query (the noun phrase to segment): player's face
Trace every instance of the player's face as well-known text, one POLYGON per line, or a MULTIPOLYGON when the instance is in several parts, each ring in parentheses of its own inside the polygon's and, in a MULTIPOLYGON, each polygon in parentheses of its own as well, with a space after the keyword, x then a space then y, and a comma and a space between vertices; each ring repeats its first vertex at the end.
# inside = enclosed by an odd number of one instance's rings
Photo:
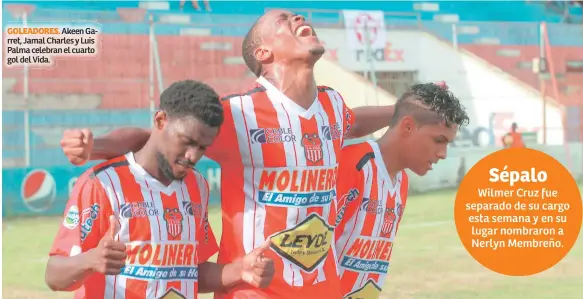
POLYGON ((183 179, 189 169, 193 168, 203 155, 207 147, 210 146, 218 134, 219 128, 208 126, 194 117, 187 116, 169 120, 166 120, 163 130, 162 139, 158 156, 158 161, 162 171, 169 179, 176 180, 183 179))
POLYGON ((272 55, 272 59, 279 61, 286 60, 316 60, 320 58, 325 51, 312 26, 305 21, 304 17, 284 10, 273 10, 264 15, 261 20, 260 27, 260 34, 262 38, 264 51, 268 52, 272 55))
POLYGON ((409 167, 407 167, 418 175, 422 176, 432 169, 433 164, 437 163, 438 161, 447 157, 447 146, 455 139, 458 129, 458 125, 452 125, 451 127, 447 127, 444 122, 438 124, 421 126, 413 128, 407 139, 407 148, 412 149, 405 152, 410 156, 407 159, 409 167))

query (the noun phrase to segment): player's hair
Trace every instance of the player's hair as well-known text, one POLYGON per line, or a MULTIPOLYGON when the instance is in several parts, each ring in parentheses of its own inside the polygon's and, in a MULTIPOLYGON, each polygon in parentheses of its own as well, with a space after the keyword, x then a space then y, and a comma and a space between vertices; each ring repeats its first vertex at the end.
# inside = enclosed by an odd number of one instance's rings
POLYGON ((219 96, 210 86, 204 83, 192 80, 185 80, 175 82, 162 92, 160 99, 160 110, 166 112, 169 117, 176 117, 193 116, 207 125, 213 127, 219 127, 223 122, 224 118, 223 111, 223 107, 220 101, 219 96))
POLYGON ((262 67, 255 57, 254 52, 261 43, 261 37, 259 32, 261 19, 258 19, 253 25, 248 32, 243 41, 242 46, 242 55, 245 62, 250 71, 258 77, 260 76, 262 71, 262 67))
POLYGON ((433 83, 425 83, 411 86, 398 100, 395 106, 395 111, 391 122, 391 126, 396 125, 404 116, 412 116, 415 121, 420 125, 432 124, 436 123, 443 122, 449 127, 454 124, 461 127, 469 124, 469 118, 464 108, 457 97, 453 93, 448 90, 447 86, 433 83))

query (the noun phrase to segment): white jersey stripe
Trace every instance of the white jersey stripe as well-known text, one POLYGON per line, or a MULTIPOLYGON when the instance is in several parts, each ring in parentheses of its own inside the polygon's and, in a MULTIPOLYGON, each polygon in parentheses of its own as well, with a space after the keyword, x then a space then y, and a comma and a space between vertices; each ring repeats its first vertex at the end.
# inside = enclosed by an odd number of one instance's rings
MULTIPOLYGON (((193 218, 189 216, 190 221, 187 222, 190 227, 189 238, 190 242, 194 242, 198 245, 196 237, 196 229, 203 223, 196 223, 193 218)), ((187 187, 184 182, 181 182, 180 191, 177 197, 180 200, 184 202, 192 202, 187 187)), ((186 297, 188 298, 194 290, 194 281, 186 280, 188 281, 182 280, 182 290, 186 297)), ((208 190, 207 192, 206 189, 199 188, 201 196, 201 213, 204 213, 207 201, 204 199, 209 196, 203 194, 208 194, 208 190)), ((198 180, 198 173, 194 172, 197 176, 197 182, 198 180)), ((204 214, 201 214, 201 221, 203 218, 204 214)), ((182 215, 188 215, 186 212, 182 215)))
MULTIPOLYGON (((107 186, 106 190, 114 215, 119 215, 119 207, 125 203, 125 199, 118 175, 113 168, 108 168, 98 174, 98 178, 107 186)), ((105 291, 104 298, 109 299, 109 298, 124 299, 125 295, 126 284, 127 278, 123 276, 106 276, 106 285, 111 285, 116 287, 114 288, 106 288, 105 291)), ((120 242, 129 242, 129 226, 121 225, 120 230, 117 237, 120 242)))

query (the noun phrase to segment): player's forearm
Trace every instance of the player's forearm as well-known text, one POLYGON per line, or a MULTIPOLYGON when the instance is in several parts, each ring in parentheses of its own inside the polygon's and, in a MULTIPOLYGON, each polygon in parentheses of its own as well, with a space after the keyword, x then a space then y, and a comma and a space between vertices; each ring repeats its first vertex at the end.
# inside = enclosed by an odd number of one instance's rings
POLYGON ((235 262, 226 265, 209 262, 206 262, 199 265, 199 293, 205 293, 221 291, 233 287, 242 282, 242 272, 241 263, 235 262))
POLYGON ((133 152, 137 151, 143 147, 149 138, 151 131, 146 129, 131 127, 117 129, 94 140, 93 150, 90 156, 92 160, 105 160, 117 157, 125 154, 129 152, 133 152))
POLYGON ((56 291, 72 291, 78 289, 86 278, 92 271, 87 258, 87 253, 83 253, 78 255, 70 257, 68 256, 51 256, 48 261, 45 276, 45 281, 51 290, 56 291))
POLYGON ((394 105, 389 106, 366 106, 354 108, 353 110, 355 121, 354 125, 345 137, 346 139, 362 137, 373 133, 385 127, 389 126, 394 113, 394 105))

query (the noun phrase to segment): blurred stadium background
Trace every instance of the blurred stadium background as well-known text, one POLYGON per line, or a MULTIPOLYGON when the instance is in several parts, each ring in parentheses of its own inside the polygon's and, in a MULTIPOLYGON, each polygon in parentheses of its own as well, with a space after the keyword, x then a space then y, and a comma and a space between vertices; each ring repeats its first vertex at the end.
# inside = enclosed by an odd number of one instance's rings
MULTIPOLYGON (((146 1, 107 2, 103 1, 5 1, 2 5, 3 27, 13 22, 93 21, 102 25, 101 51, 98 58, 61 60, 54 69, 2 68, 2 117, 3 298, 71 298, 69 294, 52 294, 44 285, 44 264, 70 189, 76 179, 86 168, 69 166, 59 146, 60 136, 65 128, 90 127, 97 136, 121 126, 148 127, 160 91, 176 80, 193 79, 205 81, 222 94, 247 90, 255 80, 240 56, 242 39, 255 20, 268 9, 283 8, 302 14, 313 24, 328 50, 316 69, 317 83, 333 87, 342 93, 349 106, 391 104, 408 87, 416 82, 445 81, 469 110, 472 121, 451 147, 448 158, 426 177, 413 177, 411 184, 414 193, 397 242, 391 274, 382 298, 553 298, 583 299, 583 245, 581 241, 558 266, 542 274, 527 278, 513 278, 496 275, 484 269, 470 258, 457 239, 452 212, 456 186, 470 167, 486 154, 501 148, 501 138, 515 121, 529 146, 547 152, 563 163, 579 182, 583 181, 583 19, 580 1, 452 2, 448 1, 400 2, 324 2, 282 1, 240 2, 210 1, 210 12, 200 0, 200 11, 190 2, 146 1), (343 10, 360 10, 359 19, 347 21, 343 10)), ((220 170, 214 162, 207 160, 197 166, 208 178, 213 190, 213 226, 220 236, 219 205, 220 170)))

